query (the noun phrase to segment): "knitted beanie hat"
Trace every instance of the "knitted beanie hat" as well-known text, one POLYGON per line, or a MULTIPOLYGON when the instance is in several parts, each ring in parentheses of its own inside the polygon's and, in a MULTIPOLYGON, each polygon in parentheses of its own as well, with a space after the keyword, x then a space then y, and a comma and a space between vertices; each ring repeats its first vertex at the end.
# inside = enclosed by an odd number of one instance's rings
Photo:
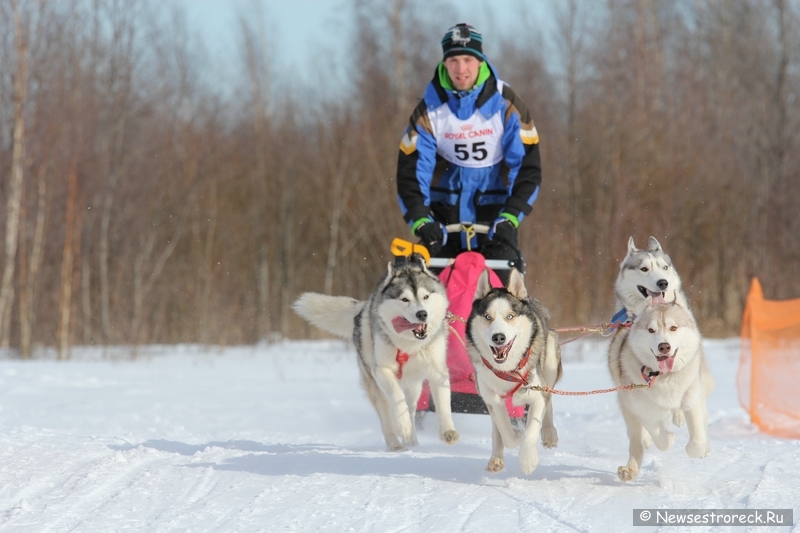
POLYGON ((482 50, 482 35, 474 28, 468 24, 464 23, 459 23, 448 30, 441 41, 443 52, 443 60, 451 56, 464 54, 471 55, 482 61, 486 60, 482 50))

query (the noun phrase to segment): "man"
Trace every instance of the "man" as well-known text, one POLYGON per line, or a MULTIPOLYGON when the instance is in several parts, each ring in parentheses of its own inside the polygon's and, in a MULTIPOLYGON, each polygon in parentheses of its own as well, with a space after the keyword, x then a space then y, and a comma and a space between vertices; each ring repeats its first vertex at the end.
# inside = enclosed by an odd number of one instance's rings
MULTIPOLYGON (((397 185, 401 209, 415 236, 437 257, 454 257, 464 250, 477 250, 488 259, 514 260, 517 268, 524 273, 524 263, 518 248, 517 228, 524 217, 530 213, 541 183, 541 170, 537 131, 526 107, 510 87, 500 80, 482 52, 482 35, 469 25, 462 23, 449 29, 442 40, 443 58, 426 90, 424 98, 414 110, 400 146, 397 175, 397 185), (487 235, 469 235, 464 232, 447 236, 444 225, 463 222, 486 224, 491 228, 487 235)), ((508 270, 497 273, 507 285, 508 270)))

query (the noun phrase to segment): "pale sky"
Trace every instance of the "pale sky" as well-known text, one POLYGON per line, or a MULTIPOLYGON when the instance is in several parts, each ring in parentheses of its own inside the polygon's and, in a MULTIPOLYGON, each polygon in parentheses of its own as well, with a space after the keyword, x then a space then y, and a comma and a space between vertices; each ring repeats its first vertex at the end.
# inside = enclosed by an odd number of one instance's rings
MULTIPOLYGON (((294 80, 300 85, 326 77, 329 69, 328 60, 332 60, 333 67, 340 71, 347 66, 347 54, 351 46, 350 33, 352 15, 351 0, 169 0, 185 6, 190 31, 196 31, 202 37, 215 65, 215 69, 222 69, 221 76, 234 76, 236 68, 240 59, 236 34, 238 13, 243 12, 255 16, 262 8, 267 26, 267 41, 275 47, 275 66, 280 70, 282 77, 294 80)), ((441 20, 442 34, 455 23, 467 22, 478 28, 490 42, 490 33, 507 28, 511 31, 520 32, 519 13, 522 7, 531 11, 538 22, 550 18, 549 4, 552 0, 451 0, 451 4, 462 18, 458 20, 441 20)), ((545 34, 550 30, 545 23, 530 31, 540 31, 545 34)), ((385 0, 389 9, 393 0, 385 0)))

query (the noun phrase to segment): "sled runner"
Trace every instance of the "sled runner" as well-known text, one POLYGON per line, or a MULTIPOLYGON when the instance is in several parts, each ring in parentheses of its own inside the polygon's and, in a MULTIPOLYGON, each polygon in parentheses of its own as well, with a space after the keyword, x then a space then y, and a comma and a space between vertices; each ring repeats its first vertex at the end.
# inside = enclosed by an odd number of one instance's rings
MULTIPOLYGON (((414 253, 422 254, 431 269, 442 269, 438 277, 446 287, 449 303, 449 311, 452 315, 448 342, 447 361, 450 377, 451 401, 452 413, 489 414, 485 404, 477 392, 475 372, 467 352, 466 343, 466 321, 470 315, 479 277, 484 270, 488 268, 490 272, 490 279, 493 287, 503 287, 502 283, 494 271, 512 269, 515 261, 491 259, 485 259, 480 253, 473 251, 464 251, 454 258, 431 258, 427 249, 423 246, 396 238, 392 244, 392 252, 396 257, 409 256, 414 253)), ((489 226, 474 224, 456 224, 446 226, 447 234, 468 233, 488 233, 489 226)), ((434 410, 426 382, 418 403, 418 411, 434 410)), ((511 418, 520 418, 524 416, 524 407, 511 404, 511 398, 507 398, 505 403, 511 418)))

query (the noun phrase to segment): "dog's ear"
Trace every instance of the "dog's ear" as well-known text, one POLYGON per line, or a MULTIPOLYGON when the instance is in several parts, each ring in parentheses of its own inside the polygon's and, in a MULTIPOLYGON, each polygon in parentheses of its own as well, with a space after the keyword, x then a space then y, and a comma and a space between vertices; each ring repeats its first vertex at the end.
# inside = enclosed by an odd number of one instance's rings
POLYGON ((688 310, 688 302, 681 303, 678 296, 678 291, 676 290, 672 290, 673 295, 673 299, 669 302, 668 303, 681 308, 685 310, 688 310))
POLYGON ((662 250, 661 246, 659 242, 655 237, 651 236, 649 237, 648 246, 648 251, 653 252, 657 252, 662 250))
POLYGON ((425 259, 421 254, 417 253, 412 253, 408 258, 408 263, 424 268, 426 267, 425 259))
POLYGON ((484 298, 491 292, 492 288, 490 277, 490 273, 488 269, 484 269, 484 271, 480 275, 477 284, 474 300, 479 300, 484 298))
POLYGON ((524 280, 522 275, 516 268, 511 269, 509 281, 507 289, 513 296, 520 300, 524 300, 528 298, 528 294, 524 284, 524 280))
POLYGON ((633 235, 629 237, 628 246, 628 255, 632 255, 634 253, 638 251, 634 243, 633 235))
POLYGON ((381 284, 381 290, 385 289, 391 281, 394 275, 394 267, 392 262, 389 262, 387 268, 387 273, 383 280, 381 284))
POLYGON ((420 269, 428 275, 437 279, 438 280, 438 276, 431 271, 428 266, 425 259, 422 255, 417 253, 413 253, 410 257, 410 264, 412 264, 420 269))

